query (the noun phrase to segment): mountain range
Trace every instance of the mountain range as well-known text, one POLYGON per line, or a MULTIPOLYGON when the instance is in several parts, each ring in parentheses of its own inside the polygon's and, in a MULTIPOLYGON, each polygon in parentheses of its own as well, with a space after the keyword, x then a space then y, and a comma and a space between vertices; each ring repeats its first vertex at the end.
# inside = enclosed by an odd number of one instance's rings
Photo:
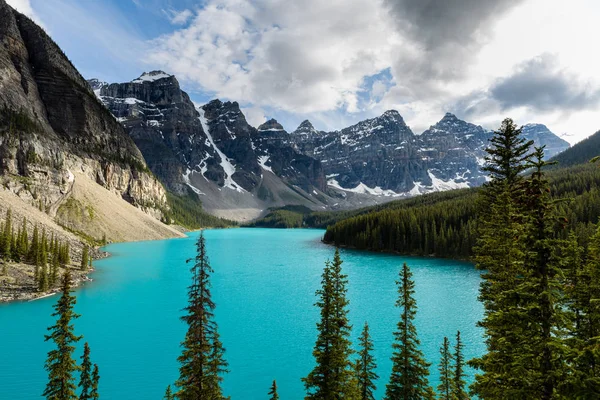
MULTIPOLYGON (((169 190, 181 195, 190 190, 200 197, 205 209, 216 215, 236 219, 249 219, 259 216, 268 208, 289 205, 301 205, 314 209, 347 209, 430 192, 478 186, 487 180, 482 170, 487 142, 492 133, 479 126, 466 122, 449 113, 421 134, 416 136, 396 110, 385 111, 382 115, 334 132, 319 131, 306 119, 291 134, 273 118, 256 128, 249 125, 237 102, 223 102, 217 99, 198 107, 181 88, 176 77, 162 71, 150 71, 129 82, 108 84, 92 78, 88 83, 102 102, 122 125, 142 152, 149 167, 169 190)), ((548 158, 566 149, 570 145, 541 124, 528 124, 523 127, 524 137, 546 147, 548 158)))
MULTIPOLYGON (((116 240, 143 238, 177 234, 159 222, 175 222, 173 215, 183 211, 197 214, 196 203, 214 215, 241 221, 263 216, 269 208, 296 205, 315 210, 351 209, 430 192, 481 185, 487 179, 480 170, 490 132, 448 114, 420 135, 415 134, 397 111, 391 110, 343 129, 330 132, 317 130, 310 121, 304 121, 291 133, 272 118, 256 128, 249 124, 237 102, 213 100, 201 106, 194 104, 173 75, 160 71, 147 72, 128 82, 110 84, 96 79, 85 80, 54 41, 35 23, 0 0, 0 68, 0 170, 4 188, 29 206, 41 210, 68 230, 97 238, 105 234, 116 240), (116 205, 108 202, 106 192, 118 200, 124 216, 139 212, 152 220, 153 228, 164 233, 135 236, 144 229, 126 231, 111 218, 116 205)), ((541 125, 530 124, 523 127, 524 136, 547 146, 550 155, 568 148, 568 144, 541 125)), ((145 219, 140 226, 151 226, 145 219)))

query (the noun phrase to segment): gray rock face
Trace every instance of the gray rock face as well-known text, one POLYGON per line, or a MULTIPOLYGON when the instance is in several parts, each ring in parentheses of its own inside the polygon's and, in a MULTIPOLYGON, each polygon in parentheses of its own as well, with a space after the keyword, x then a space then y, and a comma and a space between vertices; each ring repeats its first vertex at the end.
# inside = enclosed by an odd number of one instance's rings
POLYGON ((525 138, 534 141, 534 145, 538 147, 545 144, 545 157, 548 159, 569 148, 570 144, 550 131, 545 125, 532 123, 523 126, 522 133, 525 138))
POLYGON ((273 119, 257 129, 249 125, 237 102, 223 102, 217 99, 197 109, 174 77, 161 71, 151 71, 130 82, 115 84, 107 84, 91 78, 88 82, 102 101, 135 141, 147 160, 150 168, 165 184, 170 190, 183 195, 190 186, 197 194, 202 191, 189 179, 190 173, 196 173, 221 188, 228 188, 236 191, 260 194, 264 170, 271 171, 286 184, 299 186, 308 192, 314 188, 326 190, 325 178, 320 162, 298 152, 292 145, 287 132, 273 119))
MULTIPOLYGON (((478 186, 486 182, 486 175, 480 170, 484 163, 485 149, 492 134, 481 127, 458 119, 455 115, 448 113, 437 123, 418 136, 413 134, 397 111, 389 110, 379 117, 360 122, 348 128, 333 132, 318 132, 309 121, 304 121, 291 136, 291 140, 300 151, 322 161, 329 185, 349 191, 391 196, 406 196, 435 191, 478 186)), ((524 137, 535 140, 537 145, 546 144, 549 157, 568 147, 568 143, 554 135, 544 125, 530 124, 523 127, 524 137)))
POLYGON ((10 188, 24 199, 35 200, 36 204, 52 213, 67 197, 72 184, 71 170, 76 168, 108 189, 119 194, 125 199, 156 216, 160 215, 159 209, 166 207, 166 195, 160 183, 148 172, 141 152, 119 124, 98 100, 86 82, 61 50, 43 30, 28 18, 9 7, 4 0, 0 0, 0 111, 0 171, 9 181, 10 188))

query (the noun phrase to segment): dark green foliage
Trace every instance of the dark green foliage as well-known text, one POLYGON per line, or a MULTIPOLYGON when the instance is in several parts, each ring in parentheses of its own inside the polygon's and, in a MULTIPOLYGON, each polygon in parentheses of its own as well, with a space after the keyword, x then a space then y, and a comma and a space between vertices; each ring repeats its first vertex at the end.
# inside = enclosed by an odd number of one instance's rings
POLYGON ((303 214, 296 212, 283 209, 276 209, 278 210, 273 210, 265 217, 250 223, 246 226, 253 227, 285 228, 303 228, 303 214))
POLYGON ((100 378, 98 366, 95 363, 94 366, 92 374, 92 385, 90 395, 90 399, 94 400, 99 399, 99 382, 100 378))
POLYGON ((163 400, 174 400, 175 398, 173 394, 172 393, 171 389, 171 385, 168 385, 164 395, 163 400))
POLYGON ((80 393, 79 400, 91 400, 92 383, 92 364, 90 358, 90 349, 87 341, 84 345, 84 351, 82 357, 82 362, 80 368, 81 369, 80 376, 79 387, 81 391, 80 393))
POLYGON ((572 284, 567 286, 567 292, 570 299, 569 306, 573 313, 573 322, 571 334, 568 341, 572 350, 574 369, 572 379, 566 383, 562 391, 573 397, 588 399, 600 397, 600 352, 598 341, 600 334, 600 265, 600 223, 598 228, 589 240, 587 251, 585 255, 586 260, 582 261, 582 250, 571 237, 566 249, 566 260, 571 263, 567 281, 572 284))
POLYGON ((188 288, 188 305, 185 309, 186 313, 181 319, 189 326, 185 339, 182 343, 183 351, 178 360, 180 364, 180 376, 176 383, 179 390, 175 395, 180 399, 196 399, 200 398, 217 399, 223 398, 220 386, 221 376, 225 372, 227 364, 223 357, 224 350, 219 338, 214 317, 215 305, 211 298, 210 287, 210 276, 213 272, 208 259, 203 231, 197 241, 197 254, 191 269, 192 277, 192 283, 188 288))
POLYGON ((273 380, 270 390, 268 393, 269 397, 269 400, 279 400, 279 396, 277 390, 277 385, 275 380, 273 380))
POLYGON ((0 233, 0 255, 4 260, 8 260, 12 258, 11 252, 14 241, 14 233, 12 225, 12 212, 9 208, 6 213, 6 217, 2 229, 0 233))
POLYGON ((444 336, 442 347, 441 345, 440 352, 441 357, 439 365, 440 383, 437 388, 438 394, 440 400, 454 400, 455 398, 452 388, 453 384, 453 376, 452 365, 453 357, 450 351, 450 346, 448 338, 444 336))
POLYGON ((419 349, 420 343, 414 323, 417 307, 414 297, 414 283, 408 266, 405 262, 400 272, 400 278, 397 282, 399 297, 396 304, 401 310, 400 319, 397 326, 397 330, 394 334, 395 340, 393 346, 392 365, 392 371, 389 383, 386 387, 385 400, 402 400, 433 399, 434 395, 428 381, 430 364, 425 361, 422 351, 419 349))
POLYGON ((355 364, 355 369, 359 398, 361 400, 375 400, 374 393, 373 393, 376 389, 375 381, 379 378, 375 371, 376 367, 375 359, 372 353, 374 348, 372 340, 369 333, 369 327, 366 321, 363 330, 359 340, 360 347, 358 353, 358 357, 355 364))
POLYGON ((82 252, 81 264, 80 265, 81 270, 86 270, 88 269, 89 257, 89 250, 88 246, 84 246, 82 252))
POLYGON ((4 105, 0 110, 0 136, 5 136, 10 137, 16 135, 18 132, 29 133, 41 130, 40 126, 34 121, 24 112, 21 110, 14 110, 9 108, 4 105))
POLYGON ((338 399, 343 398, 350 399, 355 395, 356 384, 353 380, 353 371, 350 359, 352 352, 350 338, 351 326, 348 319, 348 301, 346 297, 347 276, 342 273, 342 261, 337 248, 332 262, 327 261, 322 275, 321 288, 316 291, 318 299, 315 304, 320 310, 320 320, 317 324, 318 335, 313 352, 316 364, 314 368, 303 380, 307 393, 306 399, 338 399))
POLYGON ((170 209, 170 211, 162 210, 166 218, 165 223, 169 223, 173 222, 190 229, 197 229, 205 227, 222 228, 236 225, 235 222, 216 217, 205 212, 202 208, 202 204, 197 194, 188 189, 188 194, 184 196, 179 196, 167 191, 167 199, 170 209))
POLYGON ((460 400, 468 400, 469 397, 465 389, 466 387, 466 383, 464 379, 466 375, 464 371, 464 362, 463 348, 464 346, 461 338, 460 331, 457 331, 456 338, 456 342, 453 355, 454 365, 452 379, 452 387, 451 387, 453 399, 460 400))
POLYGON ((557 161, 560 166, 569 166, 586 163, 598 155, 600 147, 600 131, 599 131, 552 158, 553 161, 557 161))
POLYGON ((57 318, 56 324, 48 328, 50 334, 45 336, 45 341, 51 341, 55 344, 56 348, 50 351, 44 367, 48 372, 48 382, 43 394, 47 399, 58 400, 68 400, 76 398, 75 391, 75 374, 79 369, 73 357, 73 353, 75 349, 74 344, 82 338, 75 335, 72 321, 80 316, 72 310, 76 302, 75 298, 71 293, 71 278, 70 274, 67 270, 63 277, 63 281, 61 291, 61 295, 54 307, 55 312, 51 315, 57 318))

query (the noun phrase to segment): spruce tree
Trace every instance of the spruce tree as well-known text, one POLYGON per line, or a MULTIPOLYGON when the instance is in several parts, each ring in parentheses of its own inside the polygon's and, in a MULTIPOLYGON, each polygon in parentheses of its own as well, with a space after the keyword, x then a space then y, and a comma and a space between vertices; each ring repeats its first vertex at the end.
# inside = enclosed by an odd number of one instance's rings
POLYGON ((401 309, 400 321, 397 326, 397 330, 394 334, 395 340, 393 345, 392 372, 389 383, 386 387, 385 400, 401 400, 434 399, 433 391, 428 382, 429 368, 430 364, 425 361, 422 351, 419 349, 420 343, 414 323, 417 307, 414 297, 414 283, 411 278, 412 274, 405 262, 399 276, 401 280, 397 281, 399 297, 395 305, 401 309))
POLYGON ((223 380, 223 375, 229 372, 227 368, 228 364, 224 357, 225 350, 219 336, 217 324, 215 322, 211 340, 211 349, 208 361, 209 385, 209 391, 211 394, 211 398, 218 399, 224 398, 222 393, 221 384, 223 380))
POLYGON ((68 271, 63 276, 62 292, 60 297, 54 307, 55 312, 51 315, 57 318, 55 325, 48 328, 50 334, 45 336, 45 341, 53 341, 57 347, 48 353, 48 357, 45 364, 45 368, 48 372, 48 381, 43 396, 50 400, 70 400, 76 398, 75 392, 76 388, 75 383, 75 374, 79 368, 73 358, 74 346, 82 337, 74 335, 73 320, 80 316, 72 310, 77 300, 71 293, 71 277, 68 271))
POLYGON ((3 230, 0 236, 1 237, 0 244, 0 254, 5 260, 9 260, 11 257, 11 248, 13 231, 12 222, 12 210, 8 208, 6 215, 5 222, 3 226, 3 230))
MULTIPOLYGON (((596 231, 589 239, 585 262, 582 269, 571 279, 577 279, 577 286, 573 287, 570 293, 572 297, 572 302, 571 306, 575 312, 573 318, 575 319, 569 343, 575 351, 573 376, 562 390, 568 397, 588 399, 600 396, 600 350, 598 344, 600 333, 600 222, 596 231)), ((577 254, 580 250, 571 248, 571 252, 577 254)), ((571 254, 572 259, 578 256, 571 254)), ((570 247, 574 247, 577 245, 572 243, 570 247)))
POLYGON ((28 251, 28 241, 27 222, 25 217, 24 216, 20 230, 21 234, 18 241, 18 252, 20 257, 20 261, 24 261, 27 259, 28 251))
POLYGON ((452 387, 451 387, 453 398, 457 400, 468 400, 469 398, 468 394, 465 389, 466 383, 464 379, 466 375, 464 371, 464 361, 463 348, 464 346, 462 342, 460 331, 457 331, 456 338, 456 342, 453 356, 454 362, 452 380, 452 387))
POLYGON ((82 361, 80 369, 81 371, 80 376, 79 387, 81 391, 80 393, 79 400, 91 400, 92 382, 92 364, 90 360, 90 349, 87 341, 84 345, 84 350, 82 358, 81 356, 82 361))
POLYGON ((358 353, 358 357, 355 364, 356 378, 358 386, 359 398, 361 400, 375 400, 374 393, 373 393, 376 389, 375 381, 379 378, 375 371, 376 367, 375 359, 372 353, 374 348, 372 340, 369 333, 369 327, 366 321, 363 330, 359 340, 360 347, 358 353))
POLYGON ((564 274, 556 251, 563 244, 554 238, 557 219, 556 210, 556 202, 550 198, 550 187, 542 169, 554 163, 544 162, 544 147, 535 148, 533 159, 527 164, 532 170, 531 178, 526 181, 524 203, 526 210, 526 235, 524 239, 527 249, 525 260, 525 272, 517 289, 522 297, 522 307, 521 320, 528 324, 527 337, 522 339, 517 360, 518 364, 524 367, 520 372, 521 376, 532 388, 523 388, 522 392, 525 396, 549 400, 555 398, 559 381, 563 380, 568 372, 564 363, 568 352, 564 339, 566 334, 565 321, 570 320, 563 298, 564 274))
POLYGON ((320 308, 320 320, 317 324, 318 334, 313 353, 316 363, 314 368, 303 380, 307 393, 306 399, 336 399, 341 398, 350 399, 356 396, 356 384, 354 380, 352 364, 349 358, 352 353, 350 340, 349 340, 351 329, 347 316, 348 312, 346 294, 347 277, 341 272, 342 261, 337 248, 332 262, 327 261, 322 276, 322 287, 316 291, 318 299, 315 305, 320 308))
POLYGON ((45 265, 40 266, 39 269, 38 289, 40 292, 44 292, 48 291, 49 287, 49 278, 48 274, 47 265, 43 264, 45 265))
POLYGON ((172 393, 171 389, 171 385, 168 385, 164 395, 163 400, 174 400, 175 398, 173 394, 172 393))
POLYGON ((90 395, 90 399, 95 400, 99 399, 99 382, 100 378, 99 371, 97 364, 94 364, 92 375, 92 383, 90 395))
MULTIPOLYGON (((37 265, 38 260, 39 256, 38 255, 38 251, 40 250, 39 245, 39 233, 37 224, 36 224, 33 231, 31 243, 29 248, 28 257, 28 261, 30 264, 37 265)), ((36 278, 37 280, 37 275, 36 278)))
POLYGON ((437 388, 438 394, 438 398, 441 400, 455 400, 454 394, 452 390, 453 377, 452 374, 452 355, 450 351, 450 346, 448 338, 444 337, 442 345, 440 349, 440 355, 441 355, 439 367, 440 379, 440 383, 437 388))
POLYGON ((475 260, 477 268, 484 270, 479 297, 484 306, 484 319, 477 324, 484 328, 487 351, 483 356, 470 361, 471 365, 481 371, 475 378, 471 389, 482 398, 490 399, 503 398, 520 398, 528 384, 517 367, 519 363, 523 333, 528 330, 527 323, 522 317, 522 300, 518 287, 521 279, 526 273, 524 264, 526 252, 525 235, 524 179, 521 174, 527 167, 527 162, 531 157, 530 148, 533 141, 527 141, 520 136, 521 132, 509 118, 503 122, 499 131, 494 132, 486 159, 487 164, 483 169, 489 173, 492 180, 480 190, 477 222, 479 235, 475 249, 475 260))
POLYGON ((81 270, 87 270, 88 266, 88 262, 89 252, 88 246, 84 246, 82 251, 82 255, 81 264, 80 263, 81 270))
POLYGON ((277 390, 277 385, 275 380, 273 380, 270 390, 268 393, 269 397, 269 400, 279 400, 279 396, 277 390))
POLYGON ((203 232, 201 232, 196 245, 197 253, 191 269, 192 283, 188 288, 188 305, 185 309, 186 313, 181 319, 188 325, 188 330, 182 344, 183 350, 178 359, 180 363, 180 376, 176 383, 178 390, 176 397, 182 400, 203 398, 214 399, 222 398, 220 386, 220 374, 224 371, 226 364, 223 358, 223 348, 218 336, 217 328, 214 318, 215 305, 211 297, 210 286, 210 276, 214 272, 210 265, 207 254, 205 241, 203 232))

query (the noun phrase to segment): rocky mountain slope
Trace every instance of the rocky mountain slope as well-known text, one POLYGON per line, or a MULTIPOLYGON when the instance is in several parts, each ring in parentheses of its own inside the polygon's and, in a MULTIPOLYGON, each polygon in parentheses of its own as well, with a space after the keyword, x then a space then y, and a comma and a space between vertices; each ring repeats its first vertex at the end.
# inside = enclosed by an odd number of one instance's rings
POLYGON ((530 140, 533 140, 535 146, 546 145, 545 152, 547 158, 551 158, 564 151, 570 148, 570 144, 569 143, 552 132, 543 124, 537 124, 531 123, 523 126, 522 131, 523 136, 530 140))
POLYGON ((184 195, 190 190, 198 196, 206 210, 216 215, 242 220, 256 217, 269 207, 297 204, 315 208, 323 208, 334 201, 326 192, 327 188, 325 176, 320 161, 296 151, 291 142, 290 135, 275 121, 270 121, 257 129, 249 125, 237 102, 214 100, 201 107, 196 107, 186 93, 182 91, 176 78, 161 71, 151 71, 130 82, 108 84, 94 79, 87 81, 98 97, 120 123, 141 150, 150 168, 170 190, 179 195, 184 195))
MULTIPOLYGON (((4 188, 18 196, 22 201, 43 211, 63 226, 92 238, 123 236, 121 232, 112 231, 97 217, 94 224, 80 224, 82 218, 95 214, 90 205, 83 203, 72 194, 78 180, 86 180, 102 187, 105 192, 138 208, 158 221, 168 207, 164 188, 148 169, 141 152, 122 127, 98 100, 89 86, 61 50, 43 30, 29 19, 9 7, 4 0, 0 0, 0 110, 0 177, 4 188)), ((176 232, 170 232, 166 236, 175 236, 176 232)))
MULTIPOLYGON (((260 215, 268 207, 299 205, 313 209, 350 208, 383 202, 396 197, 405 197, 436 191, 479 186, 487 179, 480 171, 491 132, 462 120, 449 113, 419 136, 414 134, 397 111, 391 110, 376 118, 369 119, 335 132, 318 131, 307 119, 293 132, 289 133, 273 118, 257 128, 250 126, 237 103, 215 100, 197 108, 181 88, 176 78, 162 71, 151 71, 130 82, 109 84, 92 79, 88 81, 100 99, 123 126, 141 150, 150 168, 173 192, 182 195, 191 190, 198 195, 205 208, 213 214, 238 219, 246 219, 260 215)), ((522 128, 525 136, 548 146, 549 157, 569 146, 542 125, 530 124, 522 128)))
MULTIPOLYGON (((478 126, 459 119, 449 112, 438 122, 420 135, 414 134, 397 111, 390 110, 378 117, 360 122, 350 127, 334 132, 317 131, 309 121, 304 121, 292 135, 293 142, 300 151, 321 161, 326 173, 329 186, 340 189, 348 193, 366 193, 376 196, 401 197, 437 191, 478 186, 485 182, 486 178, 481 169, 486 154, 484 150, 492 133, 478 126)), ((537 145, 547 144, 548 158, 568 148, 569 144, 552 133, 544 125, 530 124, 523 127, 524 137, 534 140, 537 145)))

